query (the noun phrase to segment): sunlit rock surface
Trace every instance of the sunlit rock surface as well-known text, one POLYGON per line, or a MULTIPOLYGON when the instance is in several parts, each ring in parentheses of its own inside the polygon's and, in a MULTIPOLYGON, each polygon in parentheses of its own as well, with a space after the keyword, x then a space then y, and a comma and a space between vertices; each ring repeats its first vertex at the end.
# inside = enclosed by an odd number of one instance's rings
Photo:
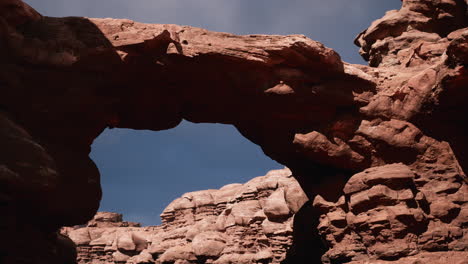
POLYGON ((155 263, 279 263, 286 258, 286 252, 292 244, 294 215, 308 199, 288 169, 269 171, 265 176, 257 177, 244 184, 233 184, 225 186, 218 190, 210 190, 186 193, 168 205, 161 215, 163 224, 159 226, 139 227, 134 223, 122 222, 122 215, 100 211, 87 225, 61 229, 62 233, 67 235, 78 245, 78 260, 79 264, 97 263, 125 263, 130 264, 155 263))
MULTIPOLYGON (((254 35, 239 36, 186 26, 145 24, 123 19, 58 18, 44 17, 20 0, 0 0, 0 196, 0 235, 0 262, 8 264, 25 263, 75 263, 76 254, 72 241, 57 232, 61 227, 85 224, 96 214, 101 197, 99 173, 89 155, 91 143, 105 128, 111 127, 157 130, 174 128, 184 119, 189 121, 232 124, 247 138, 260 146, 266 155, 287 166, 311 201, 302 206, 301 196, 293 198, 294 191, 276 190, 270 194, 271 200, 263 204, 247 198, 222 212, 217 227, 246 226, 252 218, 265 218, 258 230, 275 233, 276 223, 288 218, 288 210, 295 210, 292 244, 283 263, 321 263, 365 263, 370 260, 379 263, 456 263, 466 255, 467 211, 467 179, 463 169, 468 168, 467 113, 466 103, 468 82, 467 59, 468 42, 466 0, 403 0, 401 10, 390 11, 357 37, 356 42, 370 66, 348 64, 342 61, 336 52, 302 35, 280 36, 254 35)), ((208 218, 216 206, 237 187, 231 185, 214 197, 202 192, 191 198, 181 198, 164 212, 165 225, 177 225, 208 218), (199 205, 200 212, 188 214, 193 205, 199 205)), ((216 229, 198 239, 194 235, 191 244, 181 244, 161 253, 162 261, 170 263, 175 259, 195 259, 199 255, 214 257, 231 237, 218 236, 216 229), (204 249, 199 240, 209 241, 212 247, 204 249)), ((126 235, 117 244, 116 256, 122 264, 128 254, 145 244, 134 244, 135 237, 126 235)), ((231 256, 239 263, 252 256, 223 254, 219 261, 229 261, 231 256)), ((145 262, 153 254, 144 252, 135 261, 145 262)), ((258 251, 265 259, 270 253, 258 251)))

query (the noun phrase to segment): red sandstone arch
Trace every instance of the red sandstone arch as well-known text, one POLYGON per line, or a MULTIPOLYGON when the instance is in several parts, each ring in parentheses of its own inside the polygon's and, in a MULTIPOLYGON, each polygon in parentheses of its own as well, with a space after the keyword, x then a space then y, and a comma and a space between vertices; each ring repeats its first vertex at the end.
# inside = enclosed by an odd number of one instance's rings
MULTIPOLYGON (((61 226, 79 224, 89 220, 97 209, 101 195, 98 170, 88 156, 92 141, 107 127, 159 130, 174 128, 184 119, 189 121, 232 124, 248 139, 261 146, 266 155, 290 167, 311 200, 318 193, 336 199, 341 193, 342 186, 352 174, 371 167, 400 162, 423 174, 429 161, 445 169, 461 170, 449 145, 438 140, 443 139, 455 144, 465 142, 464 137, 441 129, 433 129, 444 116, 440 109, 464 109, 460 101, 447 99, 446 94, 460 95, 466 83, 466 29, 447 35, 447 22, 455 25, 450 31, 466 26, 466 15, 453 8, 466 8, 464 1, 454 1, 452 6, 442 5, 437 12, 451 14, 453 19, 446 18, 422 25, 406 13, 412 12, 424 19, 427 15, 424 8, 406 0, 397 23, 386 17, 376 22, 357 39, 362 51, 378 68, 343 63, 336 52, 301 35, 285 36, 250 35, 240 36, 172 25, 148 25, 128 20, 42 17, 22 2, 13 9, 0 9, 0 40, 2 44, 0 70, 2 93, 0 100, 0 141, 7 151, 0 154, 0 174, 3 188, 0 192, 5 198, 1 203, 6 214, 4 224, 14 226, 6 234, 19 249, 25 246, 15 238, 25 230, 38 230, 46 237, 61 226), (428 34, 435 39, 426 42, 437 52, 422 54, 421 47, 412 46, 397 36, 404 36, 408 39, 429 39, 428 34), (401 25, 417 25, 418 32, 403 30, 401 25), (433 112, 438 113, 436 121, 426 117, 433 112), (37 218, 34 224, 27 218, 31 213, 37 218), (323 188, 330 183, 336 184, 331 188, 323 188), (371 45, 387 41, 386 45, 371 45)), ((445 123, 455 128, 467 119, 460 117, 445 123)), ((37 252, 47 251, 50 246, 45 244, 37 252)), ((56 258, 46 254, 45 259, 56 258)), ((461 165, 466 168, 466 158, 461 165)))

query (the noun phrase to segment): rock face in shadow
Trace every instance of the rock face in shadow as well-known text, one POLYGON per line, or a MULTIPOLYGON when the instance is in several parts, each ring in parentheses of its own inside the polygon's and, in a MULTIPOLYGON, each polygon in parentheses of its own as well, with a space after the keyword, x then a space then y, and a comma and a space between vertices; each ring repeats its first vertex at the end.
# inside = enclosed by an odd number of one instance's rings
MULTIPOLYGON (((370 66, 344 64, 336 52, 301 35, 281 36, 254 35, 240 36, 185 26, 144 24, 124 19, 53 18, 42 16, 20 0, 0 0, 0 146, 0 210, 4 212, 0 222, 0 263, 74 263, 74 250, 69 241, 56 232, 62 227, 84 224, 95 215, 101 196, 98 170, 88 156, 92 141, 107 127, 159 130, 174 128, 184 119, 189 121, 232 124, 248 139, 262 147, 265 154, 288 167, 311 201, 318 195, 333 204, 328 212, 309 206, 298 223, 318 223, 320 214, 351 215, 350 219, 335 221, 329 225, 321 220, 322 233, 329 249, 323 260, 333 263, 360 261, 364 258, 392 261, 407 260, 426 252, 463 252, 466 243, 466 176, 462 170, 468 168, 467 113, 465 105, 467 78, 467 3, 461 0, 404 0, 401 10, 389 12, 357 37, 364 58, 369 60, 370 66), (353 175, 394 164, 405 167, 415 175, 406 187, 367 182, 354 193, 346 183, 353 175), (378 213, 383 220, 376 229, 386 234, 372 234, 366 228, 374 225, 370 216, 378 213), (362 220, 362 224, 354 224, 353 215, 362 220), (422 211, 423 215, 412 220, 410 214, 418 214, 422 211), (414 197, 402 199, 400 195, 409 195, 409 189, 414 197), (405 215, 398 218, 394 210, 405 215)), ((298 232, 286 261, 298 263, 301 258, 317 264, 321 261, 315 249, 308 247, 298 232)), ((279 219, 286 209, 272 205, 264 214, 279 219)), ((312 242, 321 239, 305 225, 297 230, 307 230, 312 242)), ((445 255, 456 257, 458 253, 445 255)))
POLYGON ((284 260, 293 238, 293 224, 294 214, 309 200, 288 169, 269 171, 265 176, 257 177, 244 184, 230 184, 218 190, 209 190, 186 193, 168 205, 161 215, 163 223, 161 226, 138 227, 135 223, 122 222, 122 215, 113 213, 99 212, 85 227, 81 226, 62 229, 62 233, 67 235, 78 245, 78 264, 96 263, 125 263, 129 264, 154 263, 214 263, 218 264, 239 263, 279 263, 284 260))

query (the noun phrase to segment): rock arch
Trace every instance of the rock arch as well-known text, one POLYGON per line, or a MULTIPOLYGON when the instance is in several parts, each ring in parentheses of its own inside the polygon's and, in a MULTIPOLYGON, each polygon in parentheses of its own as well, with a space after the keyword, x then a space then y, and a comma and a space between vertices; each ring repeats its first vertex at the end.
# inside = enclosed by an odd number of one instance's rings
MULTIPOLYGON (((458 196, 466 194, 466 158, 460 158, 460 166, 449 144, 456 145, 456 153, 464 153, 465 141, 463 134, 436 128, 441 121, 449 128, 463 129, 466 117, 446 118, 444 108, 466 113, 461 100, 455 98, 463 95, 466 84, 466 20, 466 1, 407 1, 400 11, 392 11, 358 36, 356 42, 373 67, 343 63, 336 52, 302 35, 282 36, 251 35, 239 36, 174 25, 152 25, 117 19, 57 18, 43 17, 21 1, 2 1, 0 5, 1 77, 2 95, 0 99, 0 140, 5 148, 0 157, 1 205, 5 215, 1 225, 8 242, 0 244, 4 250, 0 256, 12 263, 24 257, 31 263, 61 261, 62 253, 53 247, 63 247, 54 233, 60 226, 84 223, 94 215, 100 200, 99 172, 88 156, 91 142, 107 127, 159 130, 175 127, 181 120, 232 124, 248 139, 261 146, 266 155, 289 167, 311 200, 319 193, 328 200, 337 201, 347 180, 354 174, 369 168, 401 162, 419 177, 414 192, 424 192, 431 207, 426 225, 442 222, 455 227, 466 212, 466 201, 458 196), (12 253, 27 247, 18 236, 31 236, 34 241, 42 241, 28 256, 12 253), (426 184, 444 185, 444 181, 454 183, 457 187, 436 191, 426 184), (453 204, 457 213, 452 217, 440 207, 444 204, 453 204), (427 118, 436 112, 435 119, 427 118)), ((316 208, 326 215, 341 206, 318 202, 316 208)), ((362 255, 346 256, 328 253, 330 261, 349 261, 362 255)), ((463 236, 452 240, 457 246, 442 246, 437 249, 458 250, 463 236)), ((387 259, 400 258, 410 254, 404 249, 387 259)), ((333 249, 339 242, 336 237, 327 239, 333 249)), ((364 250, 365 254, 381 257, 383 253, 364 250)), ((355 226, 347 221, 345 230, 356 230, 355 226)), ((354 192, 345 193, 347 203, 354 192)))

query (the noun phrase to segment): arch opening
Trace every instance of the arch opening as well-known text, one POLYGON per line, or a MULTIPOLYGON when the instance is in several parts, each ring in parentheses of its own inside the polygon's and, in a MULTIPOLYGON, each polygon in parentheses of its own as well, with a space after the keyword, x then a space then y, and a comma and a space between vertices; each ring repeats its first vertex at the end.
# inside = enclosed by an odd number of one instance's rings
MULTIPOLYGON (((316 229, 319 212, 312 208, 311 203, 290 171, 264 154, 259 147, 246 139, 233 126, 220 124, 197 124, 183 121, 180 125, 170 130, 156 131, 121 129, 106 129, 95 139, 90 156, 99 168, 103 195, 99 211, 122 212, 125 219, 116 214, 100 212, 84 228, 100 234, 95 240, 104 239, 109 231, 94 231, 93 228, 108 227, 118 227, 114 238, 117 244, 127 235, 118 231, 120 227, 125 227, 126 232, 133 232, 131 241, 147 241, 145 245, 131 250, 117 248, 114 252, 128 257, 139 258, 149 252, 154 260, 178 261, 171 251, 177 251, 185 257, 189 254, 202 254, 196 252, 198 236, 208 235, 208 239, 221 239, 225 248, 243 246, 253 259, 262 256, 258 263, 300 263, 305 258, 318 261, 326 249, 316 229), (157 239, 174 236, 174 232, 185 238, 176 242, 186 246, 164 248, 165 242, 157 239), (207 199, 226 199, 223 204, 205 205, 207 199), (233 225, 222 221, 224 214, 226 219, 244 217, 246 222, 236 219, 233 225), (235 241, 236 237, 250 242, 228 242, 224 239, 229 236, 235 241), (182 208, 187 202, 187 196, 193 207, 182 208), (282 197, 284 205, 277 202, 278 197, 282 197), (281 206, 288 208, 286 213, 281 211, 281 206), (160 211, 163 222, 157 221, 160 211), (134 221, 144 225, 141 230, 134 221), (238 235, 240 231, 251 236, 238 235), (250 216, 248 210, 256 214, 250 216)), ((87 249, 87 244, 78 244, 78 255, 81 260, 100 258, 87 249)), ((210 263, 220 256, 196 255, 198 263, 210 263)), ((73 229, 64 231, 72 238, 82 231, 73 229)))
POLYGON ((126 220, 141 223, 145 225, 157 225, 161 224, 159 215, 169 203, 185 193, 209 189, 218 189, 226 185, 234 183, 245 183, 254 177, 263 175, 270 170, 283 168, 284 166, 264 155, 260 148, 243 137, 233 126, 218 124, 195 124, 184 120, 180 125, 172 129, 157 132, 144 130, 118 129, 107 129, 94 141, 90 156, 96 164, 101 174, 101 185, 104 192, 99 211, 109 211, 122 213, 126 220))

